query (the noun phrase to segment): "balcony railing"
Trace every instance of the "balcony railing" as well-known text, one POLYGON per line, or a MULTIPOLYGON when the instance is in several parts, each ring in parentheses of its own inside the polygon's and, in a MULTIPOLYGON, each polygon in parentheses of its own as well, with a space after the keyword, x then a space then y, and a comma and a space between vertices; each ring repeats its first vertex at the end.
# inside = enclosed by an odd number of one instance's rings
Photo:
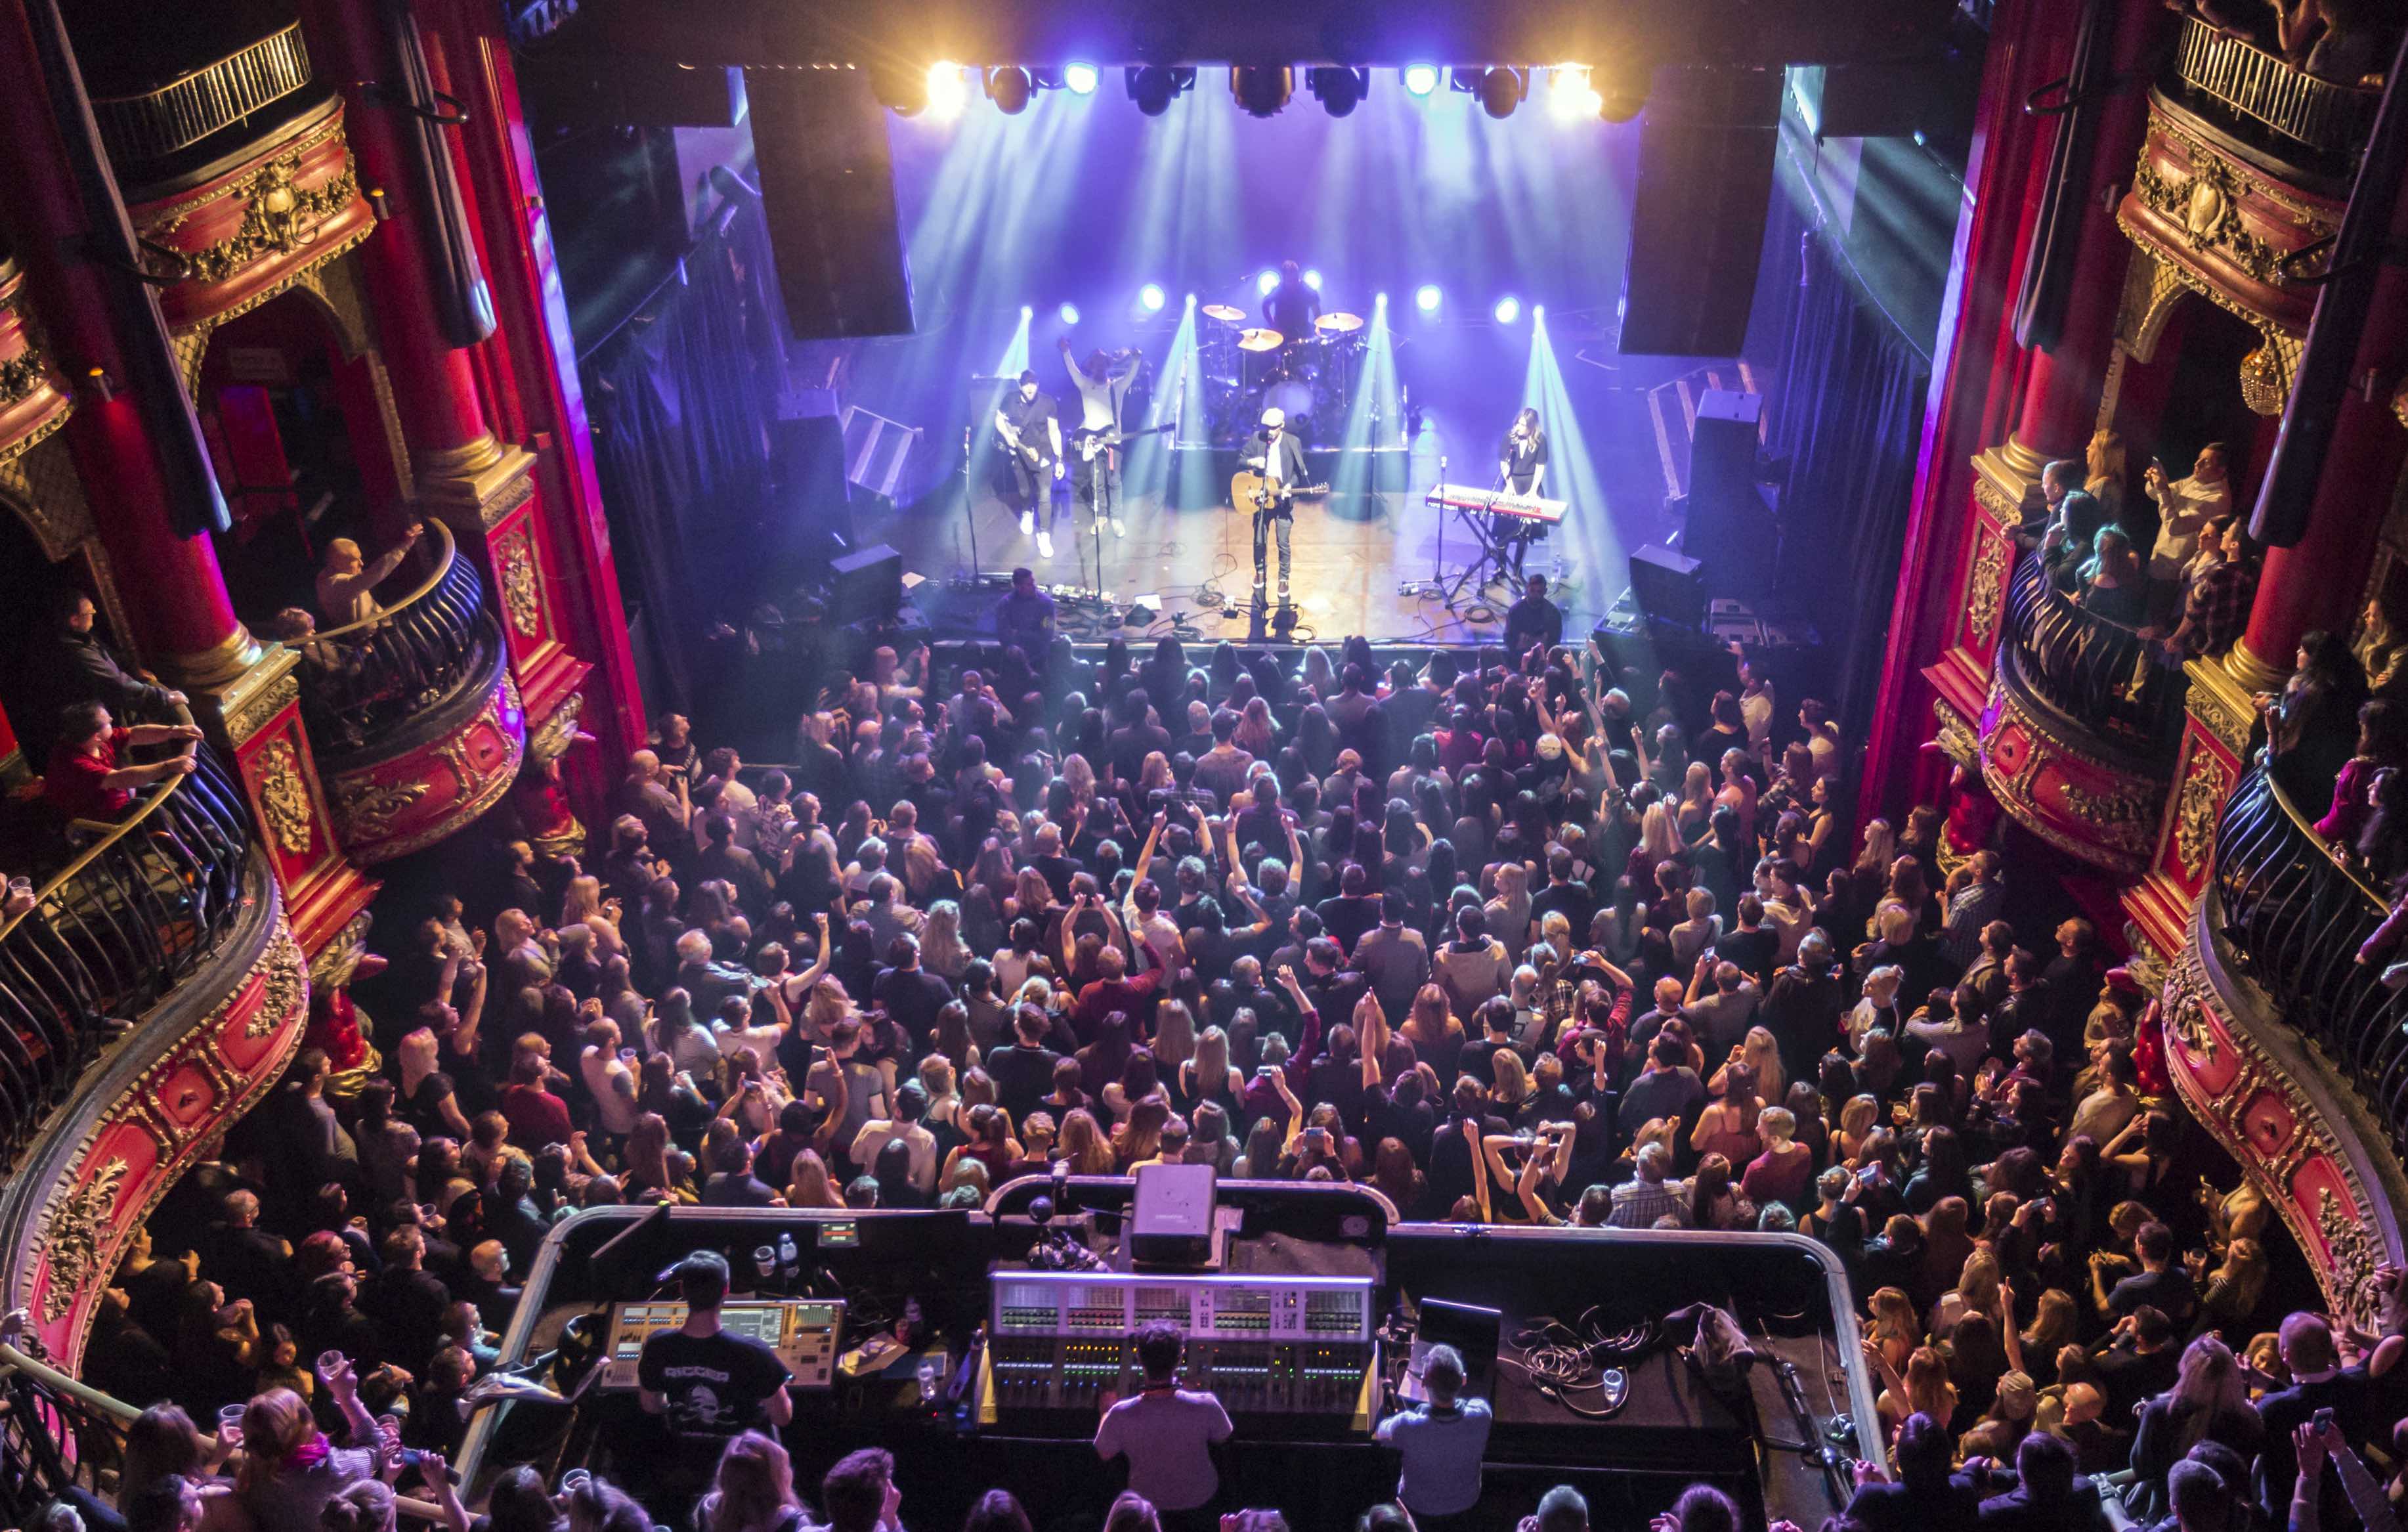
MULTIPOLYGON (((345 754, 368 744, 377 734, 451 695, 470 678, 501 638, 497 625, 485 609, 483 585, 474 560, 460 556, 449 528, 430 518, 413 585, 371 618, 322 632, 300 643, 302 701, 314 734, 330 755, 345 754)), ((412 566, 407 563, 393 580, 408 578, 412 566)))
POLYGON ((2218 826, 2214 878, 2226 938, 2245 959, 2247 970, 2286 1022, 2310 1040, 2358 1091, 2386 1130, 2397 1151, 2408 1156, 2408 993, 2381 984, 2382 963, 2358 964, 2356 954, 2386 916, 2386 902, 2372 885, 2333 858, 2291 792, 2261 765, 2246 773, 2226 802, 2218 826))
POLYGON ((2163 662, 2161 649, 2131 629, 2086 611, 2055 586, 2037 552, 2022 555, 2010 587, 2007 631, 2017 677, 2033 695, 2103 740, 2130 750, 2155 754, 2169 747, 2179 735, 2187 680, 2180 668, 2163 662))
POLYGON ((107 826, 78 824, 93 837, 34 894, 32 906, 0 925, 0 1169, 15 1162, 43 1120, 115 1033, 188 977, 225 937, 240 913, 243 871, 251 841, 251 820, 245 794, 212 750, 202 745, 192 774, 168 778, 146 791, 123 820, 107 826))
POLYGON ((2319 78, 2294 67, 2283 57, 2192 17, 2184 20, 2169 81, 2186 104, 2199 109, 2281 155, 2304 151, 2324 169, 2344 169, 2367 140, 2381 92, 2319 78))

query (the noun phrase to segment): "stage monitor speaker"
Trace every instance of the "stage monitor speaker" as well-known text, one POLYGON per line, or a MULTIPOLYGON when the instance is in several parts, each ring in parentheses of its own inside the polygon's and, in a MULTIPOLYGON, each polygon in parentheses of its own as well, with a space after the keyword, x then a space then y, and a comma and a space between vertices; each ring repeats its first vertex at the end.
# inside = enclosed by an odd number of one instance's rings
POLYGON ((1644 113, 1621 307, 1620 353, 1727 357, 1738 354, 1747 328, 1772 184, 1782 77, 1781 70, 1657 70, 1654 94, 1644 113))
POLYGON ((1647 544, 1630 554, 1630 582, 1633 598, 1641 612, 1652 620, 1687 629, 1698 627, 1705 617, 1707 600, 1700 561, 1658 544, 1647 544))
POLYGON ((831 561, 830 616, 839 626, 865 621, 879 622, 891 621, 900 609, 902 556, 889 545, 876 544, 831 561))
POLYGON ((1133 1261, 1147 1265, 1201 1268, 1211 1261, 1215 1220, 1216 1173, 1212 1165, 1152 1163, 1140 1167, 1135 1178, 1129 1250, 1133 1261))
POLYGON ((847 481, 896 503, 907 499, 920 487, 913 459, 921 442, 922 431, 855 406, 846 406, 841 414, 845 477, 847 481))
POLYGON ((1692 507, 1708 500, 1729 501, 1751 492, 1757 477, 1757 451, 1762 401, 1760 395, 1711 388, 1699 396, 1693 425, 1688 487, 1692 507))
POLYGON ((746 77, 764 209, 789 325, 796 337, 810 340, 910 334, 914 330, 910 277, 899 221, 884 111, 872 94, 867 73, 853 70, 748 70, 746 77))

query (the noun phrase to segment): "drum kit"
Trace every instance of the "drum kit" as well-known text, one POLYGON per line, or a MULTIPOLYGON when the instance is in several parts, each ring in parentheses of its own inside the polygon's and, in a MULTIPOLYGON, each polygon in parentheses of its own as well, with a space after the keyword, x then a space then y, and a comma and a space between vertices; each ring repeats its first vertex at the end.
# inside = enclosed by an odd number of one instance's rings
POLYGON ((1320 315, 1309 335, 1290 338, 1274 329, 1249 326, 1244 310, 1215 302, 1198 311, 1211 326, 1201 341, 1207 370, 1209 410, 1218 441, 1233 443, 1253 429, 1265 411, 1276 407, 1285 413, 1288 428, 1307 442, 1333 440, 1341 428, 1360 376, 1366 340, 1366 321, 1356 313, 1334 312, 1320 315))

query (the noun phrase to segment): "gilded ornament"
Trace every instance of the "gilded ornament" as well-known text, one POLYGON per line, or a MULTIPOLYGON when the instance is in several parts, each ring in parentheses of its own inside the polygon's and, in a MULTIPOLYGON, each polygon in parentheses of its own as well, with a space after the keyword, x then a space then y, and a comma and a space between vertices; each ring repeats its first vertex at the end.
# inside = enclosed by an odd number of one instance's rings
POLYGON ((226 715, 224 722, 228 739, 237 746, 256 736, 270 724, 285 706, 297 701, 299 685, 296 673, 289 670, 260 688, 226 715))
POLYGON ((25 350, 0 363, 0 406, 13 405, 31 396, 44 382, 45 370, 40 354, 30 346, 25 350))
POLYGON ((291 1019, 297 1008, 307 1003, 308 979, 307 959, 287 923, 280 921, 268 950, 262 959, 265 982, 261 1000, 246 1021, 245 1035, 253 1040, 269 1036, 291 1019))
POLYGON ((2165 983, 2163 1018, 2186 1054, 2206 1063, 2214 1064, 2222 1051, 2215 1032, 2208 1019, 2204 997, 2208 982, 2195 945, 2186 942, 2165 983))
POLYGON ((299 149, 266 163, 237 185, 234 194, 244 203, 244 216, 236 233, 196 252, 169 252, 182 278, 208 282, 223 282, 257 259, 270 253, 290 254, 314 240, 320 224, 348 205, 358 195, 357 172, 347 158, 340 171, 316 187, 303 188, 297 183, 303 171, 303 151, 299 149))
POLYGON ((504 540, 496 549, 505 607, 513 629, 522 636, 531 640, 541 636, 539 580, 527 535, 522 530, 504 540))
POLYGON ((101 1240, 112 1224, 111 1215, 132 1167, 124 1158, 111 1156, 91 1178, 74 1189, 52 1211, 42 1241, 50 1277, 42 1306, 45 1322, 55 1322, 68 1312, 79 1294, 107 1275, 101 1264, 101 1240))
POLYGON ((297 755, 289 740, 279 739, 266 745, 260 755, 259 798, 262 815, 279 847, 294 856, 308 850, 314 837, 308 793, 299 773, 297 755))
POLYGON ((2272 286, 2286 285, 2280 268, 2281 256, 2269 242, 2247 228, 2239 207, 2241 194, 2251 185, 2227 160, 2200 145, 2191 147, 2191 176, 2172 179, 2158 170, 2146 145, 2135 174, 2134 194, 2143 203, 2179 225, 2194 253, 2219 254, 2258 282, 2272 286))
POLYGON ((2333 1294, 2344 1316, 2366 1326, 2379 1324, 2383 1299, 2375 1270, 2387 1262, 2380 1241, 2365 1219, 2348 1214, 2331 1187, 2321 1188, 2317 1210, 2317 1228, 2326 1246, 2329 1264, 2328 1291, 2333 1294))
POLYGON ((550 761, 565 754, 574 741, 581 714, 583 699, 581 693, 572 692, 560 701, 538 728, 530 731, 527 747, 528 756, 538 764, 550 761))
POLYGON ((2069 782, 2061 788, 2062 800, 2072 817, 2098 832, 2102 842, 2115 849, 2143 855, 2149 850, 2155 816, 2148 802, 2122 792, 2100 793, 2069 782))
POLYGON ((362 910, 351 918, 309 961, 308 973, 311 985, 330 989, 338 988, 351 982, 360 961, 366 954, 366 938, 374 918, 371 911, 362 910))
POLYGON ((345 838, 351 841, 376 840, 390 832, 396 818, 425 797, 429 788, 424 782, 379 783, 369 779, 337 785, 334 796, 334 812, 346 833, 345 838))
POLYGON ((1985 528, 1980 532, 1966 595, 1968 633, 1979 643, 1989 644, 1998 630, 2002 584, 2007 571, 2009 544, 2004 537, 1985 528))
POLYGON ((2179 861, 2186 878, 2195 883, 2204 875, 2214 846, 2218 816, 2232 785, 2231 770, 2219 754, 2211 749, 2194 748, 2179 794, 2174 843, 2179 861))

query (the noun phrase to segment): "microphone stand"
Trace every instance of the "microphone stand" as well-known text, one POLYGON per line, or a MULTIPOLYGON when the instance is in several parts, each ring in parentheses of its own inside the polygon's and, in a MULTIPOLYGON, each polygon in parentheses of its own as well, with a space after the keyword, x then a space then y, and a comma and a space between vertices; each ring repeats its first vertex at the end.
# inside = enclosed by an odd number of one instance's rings
POLYGON ((977 543, 974 497, 970 478, 970 465, 974 426, 966 426, 963 431, 961 467, 965 517, 968 526, 970 550, 970 584, 975 587, 982 574, 977 543))

